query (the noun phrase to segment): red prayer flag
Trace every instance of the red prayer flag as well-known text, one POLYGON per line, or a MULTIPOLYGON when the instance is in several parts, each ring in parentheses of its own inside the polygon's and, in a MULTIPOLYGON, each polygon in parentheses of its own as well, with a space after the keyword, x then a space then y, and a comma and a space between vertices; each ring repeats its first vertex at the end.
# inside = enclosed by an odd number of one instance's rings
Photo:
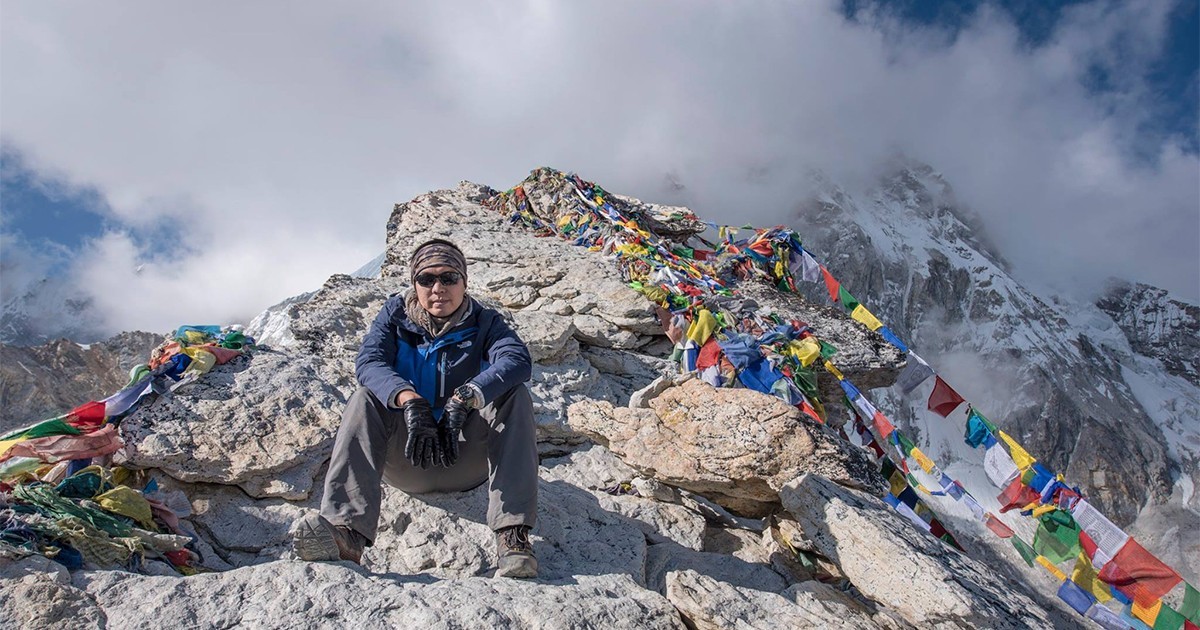
POLYGON ((1200 630, 1200 626, 1198 626, 1194 623, 1189 620, 1185 619, 1184 624, 1184 630, 1200 630))
POLYGON ((985 526, 999 537, 1007 539, 1013 536, 1014 531, 992 514, 988 513, 986 516, 985 526))
POLYGON ((702 370, 717 364, 719 360, 721 349, 717 341, 715 336, 711 336, 708 340, 702 347, 699 352, 696 361, 696 369, 702 370))
POLYGON ((928 400, 928 409, 937 413, 943 417, 947 417, 956 408, 965 401, 957 392, 938 376, 936 379, 935 386, 928 400))
POLYGON ((886 439, 895 429, 894 425, 881 413, 883 412, 876 411, 873 420, 874 427, 879 433, 882 438, 886 439))
POLYGON ((999 512, 1004 513, 1012 509, 1023 507, 1040 499, 1040 493, 1022 483, 1020 477, 1017 477, 998 496, 998 500, 1002 506, 999 512))
POLYGON ((840 284, 822 264, 820 270, 823 275, 825 284, 833 302, 839 302, 840 288, 840 284))
POLYGON ((1114 557, 1099 570, 1099 579, 1119 590, 1140 604, 1147 606, 1160 599, 1175 587, 1182 579, 1180 575, 1146 550, 1131 537, 1114 557))
POLYGON ((105 416, 105 407, 104 403, 92 401, 84 404, 76 408, 67 414, 66 422, 72 426, 85 431, 89 431, 98 428, 104 424, 105 416))
POLYGON ((814 408, 805 400, 801 402, 800 408, 802 412, 809 416, 815 421, 820 424, 824 424, 824 422, 814 408))
POLYGON ((1094 561, 1098 546, 1086 531, 1080 531, 1079 536, 1080 546, 1089 559, 1094 561))

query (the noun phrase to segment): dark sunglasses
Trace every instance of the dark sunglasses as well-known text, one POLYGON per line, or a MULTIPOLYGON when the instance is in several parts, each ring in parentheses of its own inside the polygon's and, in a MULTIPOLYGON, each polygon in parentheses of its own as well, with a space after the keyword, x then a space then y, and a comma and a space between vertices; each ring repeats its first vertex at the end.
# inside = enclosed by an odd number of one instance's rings
POLYGON ((415 280, 418 285, 428 288, 434 286, 435 283, 439 283, 443 286, 453 286, 458 284, 462 279, 462 274, 455 271, 449 271, 438 274, 424 273, 416 276, 415 280))

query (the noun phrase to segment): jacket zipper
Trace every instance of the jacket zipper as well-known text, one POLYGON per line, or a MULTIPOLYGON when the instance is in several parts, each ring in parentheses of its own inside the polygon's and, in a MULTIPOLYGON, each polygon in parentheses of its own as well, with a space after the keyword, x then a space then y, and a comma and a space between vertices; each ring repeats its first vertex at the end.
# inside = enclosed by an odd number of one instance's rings
POLYGON ((445 373, 446 365, 446 354, 439 349, 441 367, 439 375, 440 382, 439 393, 439 398, 445 398, 445 383, 446 377, 445 373))

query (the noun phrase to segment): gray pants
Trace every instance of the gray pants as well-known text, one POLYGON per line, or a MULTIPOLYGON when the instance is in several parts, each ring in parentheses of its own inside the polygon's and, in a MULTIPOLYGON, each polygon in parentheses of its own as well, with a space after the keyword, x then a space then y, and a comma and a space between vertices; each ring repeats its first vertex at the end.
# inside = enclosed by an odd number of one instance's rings
POLYGON ((428 470, 415 467, 403 456, 408 433, 402 411, 390 409, 365 388, 360 387, 347 403, 337 435, 325 483, 320 514, 335 525, 349 526, 373 543, 376 535, 382 499, 381 480, 407 493, 451 492, 470 490, 486 481, 489 485, 488 525, 494 530, 516 525, 534 526, 536 517, 538 478, 538 459, 531 398, 525 385, 520 385, 487 406, 471 412, 464 424, 458 461, 452 467, 431 466, 428 470))

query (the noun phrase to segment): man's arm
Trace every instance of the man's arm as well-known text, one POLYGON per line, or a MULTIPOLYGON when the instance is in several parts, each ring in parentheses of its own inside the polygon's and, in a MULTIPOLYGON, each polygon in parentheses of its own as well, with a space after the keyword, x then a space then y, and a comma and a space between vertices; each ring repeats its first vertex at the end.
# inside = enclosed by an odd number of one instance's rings
POLYGON ((375 396, 391 408, 398 408, 409 399, 418 397, 412 384, 397 373, 394 367, 398 341, 392 321, 397 311, 403 304, 403 297, 395 296, 388 300, 367 331, 356 360, 356 376, 361 385, 368 388, 375 396))
POLYGON ((491 326, 486 341, 486 359, 491 365, 468 383, 477 387, 483 398, 478 404, 485 405, 495 400, 516 386, 529 380, 531 376, 532 364, 531 357, 525 344, 500 316, 496 315, 491 326))

